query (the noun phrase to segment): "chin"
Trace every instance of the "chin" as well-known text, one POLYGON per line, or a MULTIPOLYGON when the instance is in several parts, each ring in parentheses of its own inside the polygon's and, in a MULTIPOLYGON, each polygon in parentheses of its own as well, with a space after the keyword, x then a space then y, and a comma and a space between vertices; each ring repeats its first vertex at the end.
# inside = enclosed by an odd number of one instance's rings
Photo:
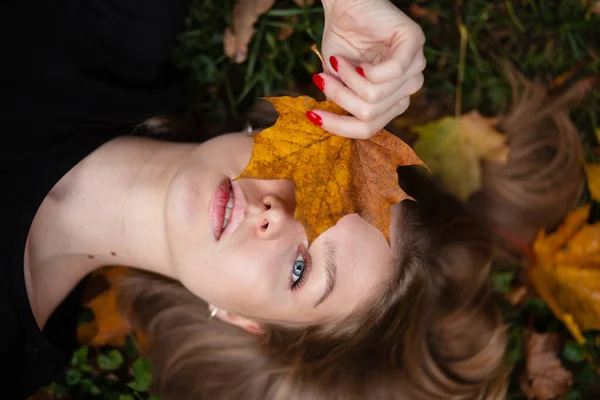
POLYGON ((216 173, 205 167, 205 174, 198 174, 199 164, 192 162, 181 167, 170 182, 165 198, 164 208, 166 237, 173 257, 179 262, 183 261, 180 256, 194 250, 199 244, 210 240, 212 233, 210 226, 209 215, 210 202, 216 186, 219 180, 216 173))

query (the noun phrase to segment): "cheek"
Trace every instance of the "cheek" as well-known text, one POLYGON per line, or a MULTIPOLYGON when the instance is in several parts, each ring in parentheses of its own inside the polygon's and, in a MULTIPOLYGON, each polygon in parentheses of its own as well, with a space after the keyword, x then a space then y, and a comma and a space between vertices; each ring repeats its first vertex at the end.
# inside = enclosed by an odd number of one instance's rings
POLYGON ((202 154, 203 158, 210 166, 215 168, 224 173, 232 178, 238 177, 248 164, 252 153, 254 142, 252 138, 246 133, 234 133, 219 136, 203 144, 202 154))
POLYGON ((265 254, 255 250, 243 248, 229 249, 220 254, 215 254, 214 259, 207 267, 211 269, 208 274, 204 274, 209 280, 206 286, 205 292, 210 292, 210 296, 214 302, 229 311, 244 315, 256 314, 257 308, 266 307, 268 302, 273 298, 273 277, 269 263, 270 259, 265 254))

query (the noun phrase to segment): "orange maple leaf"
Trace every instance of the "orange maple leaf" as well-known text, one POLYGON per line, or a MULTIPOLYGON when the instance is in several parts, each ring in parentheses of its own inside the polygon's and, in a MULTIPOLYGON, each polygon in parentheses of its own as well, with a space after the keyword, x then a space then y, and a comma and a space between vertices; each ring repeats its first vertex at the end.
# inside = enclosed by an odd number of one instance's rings
POLYGON ((302 223, 310 242, 347 214, 357 213, 366 221, 381 231, 389 242, 390 206, 410 197, 399 187, 396 169, 399 166, 416 164, 425 165, 408 145, 384 129, 367 140, 355 140, 335 135, 309 122, 305 115, 308 110, 323 110, 342 115, 349 114, 333 102, 318 102, 310 97, 302 96, 297 98, 287 97, 268 98, 280 115, 275 125, 254 135, 254 147, 250 162, 239 178, 276 179, 290 179, 295 183, 296 201, 295 218, 302 223))
POLYGON ((528 272, 529 278, 538 293, 546 302, 557 317, 563 321, 574 337, 581 345, 586 341, 581 331, 592 330, 600 330, 600 224, 586 224, 590 211, 590 205, 585 205, 572 212, 561 226, 552 234, 548 235, 541 229, 534 243, 534 251, 536 255, 536 263, 528 272))
POLYGON ((78 330, 78 341, 83 344, 87 344, 93 346, 98 346, 109 345, 121 347, 125 344, 125 336, 132 333, 132 329, 127 320, 123 317, 119 311, 117 303, 117 293, 115 287, 118 281, 123 275, 127 273, 127 269, 122 267, 117 267, 99 271, 106 279, 110 283, 111 287, 96 296, 84 305, 88 307, 94 312, 94 320, 79 327, 78 330))

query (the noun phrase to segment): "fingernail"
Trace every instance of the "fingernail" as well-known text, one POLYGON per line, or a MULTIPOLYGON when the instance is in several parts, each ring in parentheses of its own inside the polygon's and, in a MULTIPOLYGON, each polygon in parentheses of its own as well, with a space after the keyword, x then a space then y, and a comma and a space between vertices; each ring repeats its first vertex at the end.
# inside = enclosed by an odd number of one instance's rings
POLYGON ((307 110, 306 115, 310 122, 318 126, 322 126, 322 118, 317 114, 312 111, 308 111, 307 110))
POLYGON ((362 67, 358 66, 357 68, 356 66, 356 70, 361 76, 365 77, 364 71, 362 67))
POLYGON ((330 63, 335 72, 338 72, 338 63, 337 59, 333 56, 331 56, 330 59, 330 63))
POLYGON ((325 82, 323 78, 318 74, 313 74, 312 79, 313 83, 322 91, 324 91, 325 86, 325 82))

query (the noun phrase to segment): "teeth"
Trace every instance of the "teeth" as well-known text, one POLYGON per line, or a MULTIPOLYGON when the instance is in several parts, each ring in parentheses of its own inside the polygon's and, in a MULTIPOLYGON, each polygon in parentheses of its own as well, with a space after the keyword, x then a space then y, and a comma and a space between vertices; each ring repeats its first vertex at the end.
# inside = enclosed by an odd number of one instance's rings
POLYGON ((221 231, 222 232, 224 231, 229 221, 230 216, 232 207, 233 205, 233 192, 231 188, 230 187, 229 198, 228 202, 226 206, 224 219, 221 231))

